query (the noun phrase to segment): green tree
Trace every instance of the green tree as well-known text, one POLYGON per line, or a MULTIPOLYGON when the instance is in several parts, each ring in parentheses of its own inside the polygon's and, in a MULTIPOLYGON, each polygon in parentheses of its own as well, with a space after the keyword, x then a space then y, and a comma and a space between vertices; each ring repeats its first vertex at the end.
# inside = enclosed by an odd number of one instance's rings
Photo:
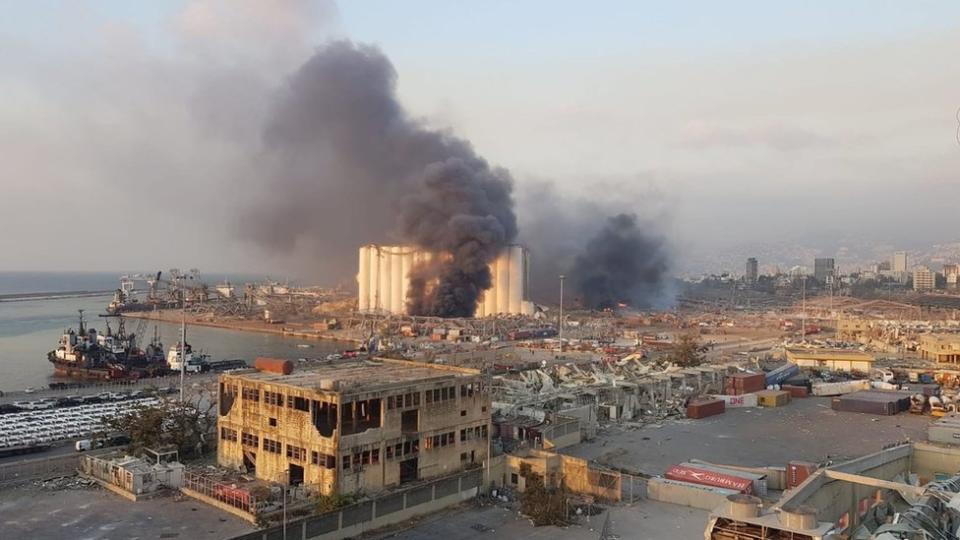
POLYGON ((670 362, 681 367, 695 367, 701 365, 704 361, 704 348, 693 334, 684 334, 679 337, 675 346, 669 357, 670 362))
POLYGON ((198 387, 191 389, 187 402, 164 400, 154 405, 137 407, 123 415, 105 419, 108 432, 119 432, 131 437, 130 447, 133 451, 145 448, 159 449, 176 448, 179 452, 181 457, 200 456, 208 447, 210 436, 216 429, 216 418, 212 411, 216 404, 216 397, 210 388, 198 387))

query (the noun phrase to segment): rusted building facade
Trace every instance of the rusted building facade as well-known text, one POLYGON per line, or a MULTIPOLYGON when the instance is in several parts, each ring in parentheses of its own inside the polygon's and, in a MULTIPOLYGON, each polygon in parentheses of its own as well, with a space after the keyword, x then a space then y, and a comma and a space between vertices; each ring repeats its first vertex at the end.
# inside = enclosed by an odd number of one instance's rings
POLYGON ((219 376, 218 462, 223 466, 248 469, 258 478, 277 482, 315 486, 321 494, 369 492, 411 481, 443 475, 481 464, 488 456, 490 429, 490 399, 487 383, 478 370, 387 359, 372 361, 346 361, 286 375, 267 371, 244 371, 219 376))

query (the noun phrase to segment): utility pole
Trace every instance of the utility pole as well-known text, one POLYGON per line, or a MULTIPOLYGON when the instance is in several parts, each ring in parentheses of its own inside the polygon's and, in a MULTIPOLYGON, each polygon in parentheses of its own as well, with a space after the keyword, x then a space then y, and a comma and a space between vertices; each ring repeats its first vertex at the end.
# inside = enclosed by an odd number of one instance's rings
POLYGON ((805 344, 806 328, 806 322, 805 299, 805 288, 807 277, 805 274, 802 277, 802 310, 801 339, 805 344))
POLYGON ((559 351, 561 355, 563 352, 563 285, 565 277, 564 275, 559 275, 560 285, 560 295, 559 318, 558 324, 559 342, 559 351))
POLYGON ((185 394, 184 396, 186 353, 185 348, 186 344, 185 339, 185 296, 181 288, 181 329, 179 353, 180 367, 180 402, 184 404, 185 394))

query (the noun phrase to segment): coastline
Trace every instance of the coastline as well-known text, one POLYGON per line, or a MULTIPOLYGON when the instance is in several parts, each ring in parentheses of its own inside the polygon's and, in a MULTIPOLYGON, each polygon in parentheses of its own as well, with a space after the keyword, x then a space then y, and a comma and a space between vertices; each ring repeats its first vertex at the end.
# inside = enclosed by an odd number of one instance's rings
MULTIPOLYGON (((207 320, 187 313, 186 323, 190 325, 238 331, 274 334, 293 338, 350 343, 356 346, 361 345, 363 341, 353 337, 338 334, 328 331, 324 332, 311 329, 303 323, 273 324, 255 320, 232 320, 228 319, 214 320, 207 320), (293 325, 297 325, 296 329, 293 325)), ((123 318, 155 320, 172 324, 180 324, 182 315, 179 309, 164 309, 160 310, 122 313, 123 318)))

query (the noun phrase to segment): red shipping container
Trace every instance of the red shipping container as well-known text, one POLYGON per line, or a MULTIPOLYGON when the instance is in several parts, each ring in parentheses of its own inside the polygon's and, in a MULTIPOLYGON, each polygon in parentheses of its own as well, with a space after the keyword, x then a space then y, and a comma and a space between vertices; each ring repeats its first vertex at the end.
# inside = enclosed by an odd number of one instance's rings
POLYGON ((287 375, 292 374, 294 367, 292 360, 264 357, 257 357, 254 363, 254 367, 259 370, 287 375))
POLYGON ((785 385, 781 385, 781 389, 789 392, 791 398, 805 398, 809 396, 809 391, 807 387, 803 386, 785 385))
POLYGON ((687 407, 687 417, 695 419, 705 418, 710 416, 725 413, 725 401, 720 399, 699 399, 690 401, 687 407))
POLYGON ((787 488, 791 489, 798 486, 817 470, 817 465, 813 463, 798 461, 792 461, 788 463, 787 472, 787 488))
POLYGON ((762 390, 766 388, 766 377, 764 373, 737 373, 727 376, 725 383, 725 393, 729 395, 741 395, 762 390))
POLYGON ((709 486, 735 490, 745 494, 749 494, 752 492, 753 480, 746 478, 742 478, 713 471, 704 469, 676 465, 668 469, 664 476, 668 479, 709 486))

